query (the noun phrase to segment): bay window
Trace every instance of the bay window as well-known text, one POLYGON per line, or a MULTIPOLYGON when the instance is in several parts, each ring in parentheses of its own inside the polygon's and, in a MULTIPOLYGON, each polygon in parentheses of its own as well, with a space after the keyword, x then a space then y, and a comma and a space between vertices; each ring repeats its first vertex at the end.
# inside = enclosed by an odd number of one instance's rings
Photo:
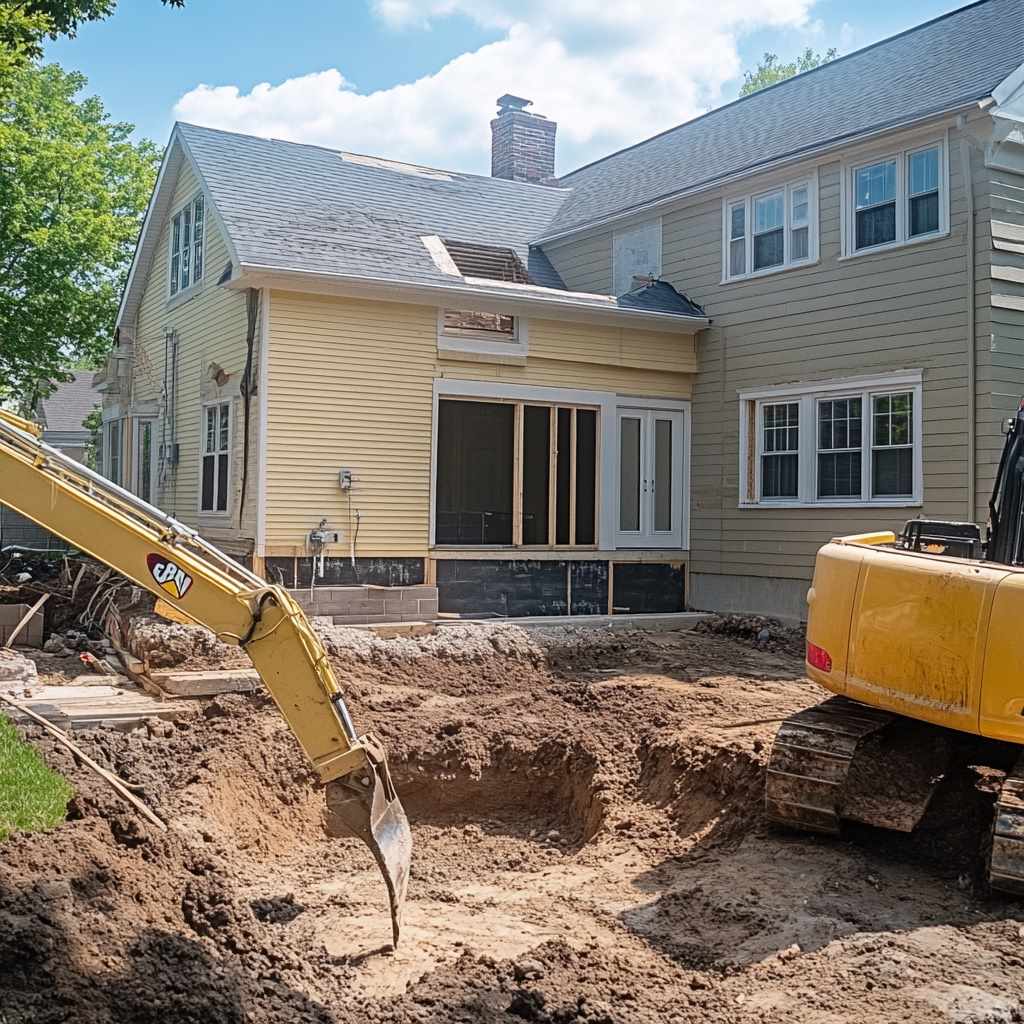
POLYGON ((827 505, 876 504, 903 505, 919 504, 922 499, 921 372, 903 371, 887 375, 766 389, 762 392, 745 392, 740 394, 741 504, 827 505))
POLYGON ((786 184, 767 191, 729 200, 724 205, 724 238, 723 279, 732 280, 768 273, 811 262, 817 258, 817 197, 815 179, 807 179, 786 184))

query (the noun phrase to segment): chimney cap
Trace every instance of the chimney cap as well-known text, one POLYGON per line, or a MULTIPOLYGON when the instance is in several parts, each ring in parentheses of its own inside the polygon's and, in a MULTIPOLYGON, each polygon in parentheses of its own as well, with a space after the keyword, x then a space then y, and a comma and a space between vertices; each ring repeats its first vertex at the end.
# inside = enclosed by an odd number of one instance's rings
POLYGON ((497 99, 498 109, 498 113, 501 114, 513 111, 521 111, 532 104, 532 100, 527 99, 506 93, 497 99))

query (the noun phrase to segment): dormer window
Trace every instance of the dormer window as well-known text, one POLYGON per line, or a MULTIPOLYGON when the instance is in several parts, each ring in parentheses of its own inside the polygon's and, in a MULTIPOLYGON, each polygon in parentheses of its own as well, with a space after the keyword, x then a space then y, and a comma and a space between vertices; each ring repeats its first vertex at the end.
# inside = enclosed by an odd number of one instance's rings
POLYGON ((199 283, 202 279, 204 267, 205 211, 204 196, 199 195, 179 209, 172 217, 170 239, 170 295, 173 296, 199 283))
POLYGON ((765 191, 727 200, 723 210, 723 281, 729 281, 749 278, 815 262, 818 254, 817 194, 815 178, 791 182, 765 191))

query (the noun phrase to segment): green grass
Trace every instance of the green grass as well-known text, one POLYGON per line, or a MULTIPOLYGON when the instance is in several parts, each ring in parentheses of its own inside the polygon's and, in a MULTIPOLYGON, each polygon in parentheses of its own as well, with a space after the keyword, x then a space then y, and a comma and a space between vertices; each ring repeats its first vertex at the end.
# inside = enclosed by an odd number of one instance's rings
POLYGON ((21 739, 12 723, 0 714, 0 841, 17 831, 34 831, 52 827, 64 820, 68 802, 74 790, 66 779, 48 767, 34 748, 21 739))

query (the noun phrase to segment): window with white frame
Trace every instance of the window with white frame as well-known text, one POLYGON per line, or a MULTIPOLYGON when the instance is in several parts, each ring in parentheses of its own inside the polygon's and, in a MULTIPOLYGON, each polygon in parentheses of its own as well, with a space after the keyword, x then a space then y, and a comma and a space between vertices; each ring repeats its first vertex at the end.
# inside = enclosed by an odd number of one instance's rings
POLYGON ((204 269, 205 211, 204 197, 200 194, 176 212, 171 219, 170 285, 171 297, 201 281, 204 269))
POLYGON ((732 280, 780 270, 812 262, 817 256, 817 206, 815 181, 809 179, 790 183, 765 192, 728 200, 724 205, 724 234, 726 240, 723 271, 725 279, 732 280))
POLYGON ((228 493, 230 477, 231 409, 230 401, 203 406, 203 420, 200 512, 225 513, 228 509, 228 493))
POLYGON ((451 352, 457 354, 470 354, 475 358, 495 357, 500 360, 512 357, 526 357, 528 350, 527 323, 525 319, 505 313, 467 310, 441 309, 438 316, 438 352, 451 352))
POLYGON ((105 474, 109 480, 120 486, 123 482, 123 419, 115 419, 104 423, 104 431, 103 446, 105 474))
POLYGON ((911 505, 922 501, 921 372, 907 371, 892 375, 777 388, 741 393, 741 504, 828 505, 872 504, 911 505))
POLYGON ((944 142, 936 141, 927 145, 894 153, 851 166, 848 171, 848 186, 851 199, 846 244, 847 255, 904 243, 941 234, 948 228, 948 191, 944 142))

